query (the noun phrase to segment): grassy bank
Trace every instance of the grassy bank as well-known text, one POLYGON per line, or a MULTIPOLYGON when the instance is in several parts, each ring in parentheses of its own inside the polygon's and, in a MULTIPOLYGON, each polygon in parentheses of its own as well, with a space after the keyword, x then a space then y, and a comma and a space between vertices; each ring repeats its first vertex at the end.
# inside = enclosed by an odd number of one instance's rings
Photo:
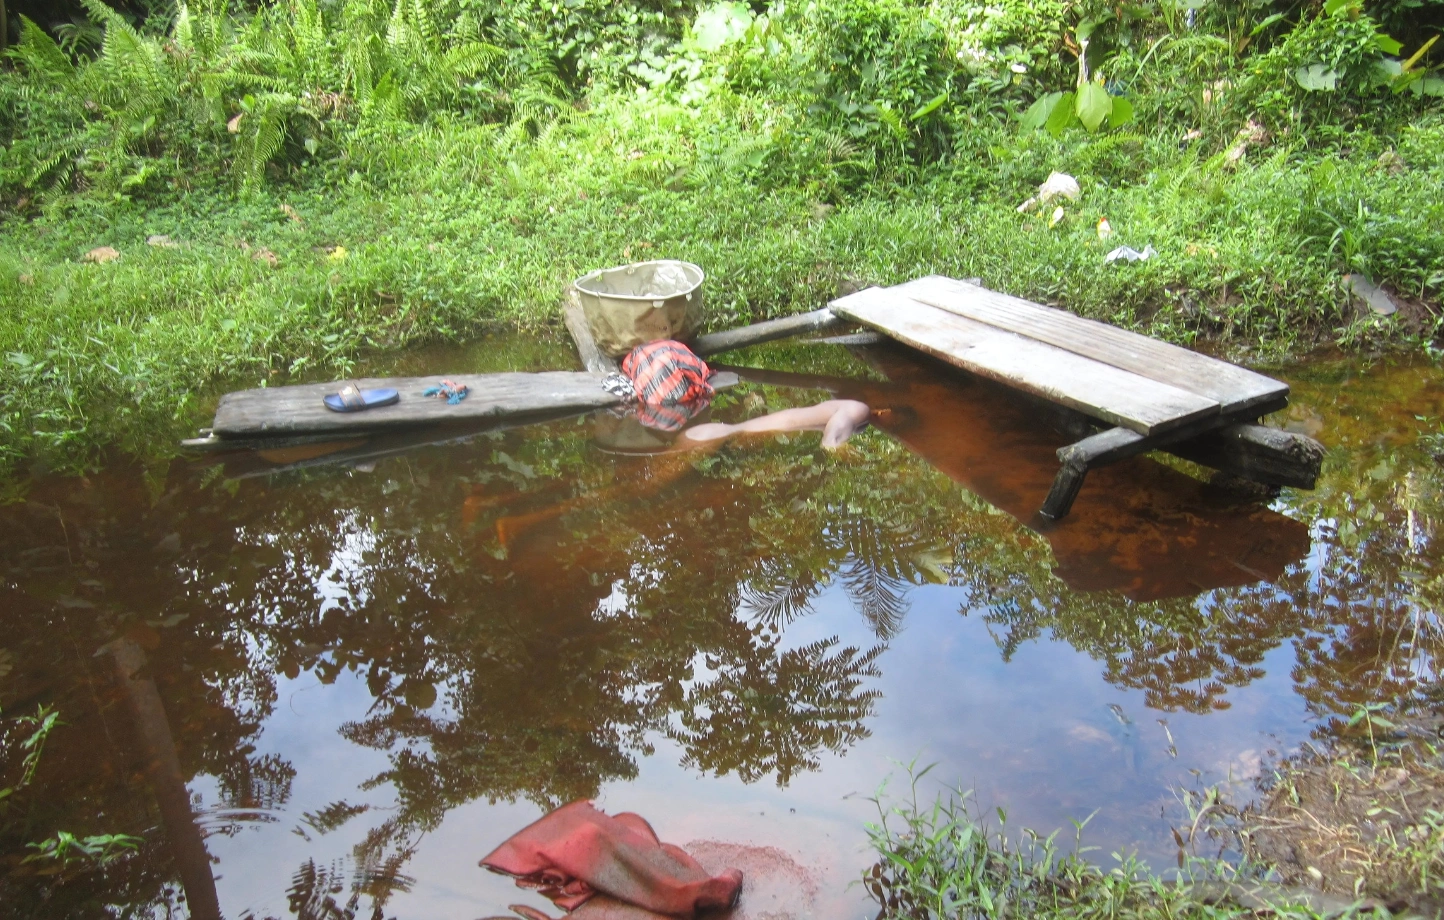
MULTIPOLYGON (((1165 138, 1116 137, 1066 146, 1046 137, 995 154, 982 145, 989 179, 945 176, 828 205, 799 188, 766 189, 726 174, 668 188, 668 177, 696 163, 684 152, 691 118, 627 102, 621 110, 578 116, 540 141, 513 146, 457 128, 411 145, 420 168, 377 184, 363 176, 331 185, 319 181, 239 194, 196 192, 164 206, 59 207, 56 213, 7 222, 0 240, 0 348, 6 353, 2 450, 10 463, 39 454, 60 465, 91 462, 97 448, 116 440, 141 454, 190 428, 207 407, 201 394, 217 380, 244 386, 308 368, 340 375, 370 351, 471 336, 494 324, 553 325, 563 285, 591 267, 653 256, 689 259, 708 270, 708 316, 718 326, 814 307, 835 295, 841 283, 893 283, 928 272, 981 277, 992 286, 1187 343, 1200 336, 1270 351, 1301 349, 1330 338, 1369 343, 1432 335, 1434 318, 1419 306, 1392 320, 1361 319, 1338 285, 1347 260, 1332 224, 1353 228, 1376 265, 1426 261, 1428 247, 1444 247, 1444 205, 1432 191, 1444 184, 1444 127, 1411 127, 1389 147, 1411 165, 1399 173, 1377 165, 1383 142, 1366 135, 1348 160, 1275 152, 1262 162, 1229 172, 1165 138), (1051 168, 1072 172, 1085 189, 1082 203, 1056 228, 1014 210, 1051 168), (1104 265, 1102 256, 1115 244, 1153 245, 1161 256, 1142 265, 1104 265), (83 260, 96 247, 112 247, 120 257, 102 265, 83 260), (1106 215, 1116 236, 1100 242, 1093 226, 1106 215), (634 119, 634 135, 616 138, 614 128, 624 116, 634 119), (671 114, 671 130, 648 129, 671 114)), ((1425 285, 1405 295, 1427 303, 1433 292, 1425 285)))
POLYGON ((1249 918, 1265 916, 1316 918, 1367 916, 1438 917, 1444 895, 1444 816, 1440 815, 1441 759, 1437 741, 1438 714, 1395 724, 1372 706, 1334 742, 1281 762, 1262 783, 1262 801, 1241 809, 1221 798, 1217 790, 1183 795, 1188 814, 1172 832, 1179 846, 1177 866, 1160 873, 1128 854, 1113 852, 1109 869, 1084 844, 1087 821, 1075 822, 1071 841, 1026 830, 1011 834, 1002 810, 995 825, 972 814, 970 794, 955 791, 929 801, 918 796, 918 783, 929 770, 911 773, 911 789, 903 796, 879 792, 879 820, 867 829, 878 861, 863 874, 862 883, 886 918, 1127 918, 1249 918))
MULTIPOLYGON (((1370 85, 1361 77, 1387 16, 1285 4, 1250 5, 1247 22, 1220 8, 1188 23, 1165 15, 1089 23, 1083 8, 863 2, 759 16, 735 6, 624 5, 555 23, 541 10, 466 18, 477 4, 418 4, 413 11, 357 0, 225 13, 210 3, 163 9, 136 27, 98 3, 88 5, 102 40, 59 46, 28 24, 0 82, 8 113, 0 118, 0 464, 83 468, 111 447, 152 455, 201 422, 217 389, 305 375, 344 375, 369 353, 468 337, 493 326, 554 327, 562 287, 588 268, 648 257, 688 258, 708 270, 708 316, 714 327, 817 306, 847 284, 891 283, 928 272, 981 277, 988 285, 1183 342, 1217 338, 1233 348, 1279 354, 1334 340, 1346 345, 1431 344, 1444 268, 1444 119, 1431 93, 1370 85), (1096 31, 1092 67, 1127 76, 1107 84, 1133 115, 1118 127, 1038 129, 1019 119, 1048 89, 1069 87, 1084 26, 1096 31), (1052 227, 1052 207, 1022 215, 1016 209, 1053 170, 1077 176, 1083 194, 1052 227), (1395 318, 1364 317, 1340 286, 1350 270, 1386 283, 1402 306, 1395 318), (1334 92, 1305 91, 1289 62, 1351 49, 1334 92), (1103 254, 1120 243, 1159 252, 1146 263, 1104 265, 1103 254), (632 28, 638 53, 607 64, 600 48, 632 28), (1114 235, 1102 241, 1095 226, 1106 216, 1114 235)), ((1405 24, 1395 30, 1421 46, 1425 32, 1405 24)), ((1410 70, 1426 86, 1428 54, 1410 70)))

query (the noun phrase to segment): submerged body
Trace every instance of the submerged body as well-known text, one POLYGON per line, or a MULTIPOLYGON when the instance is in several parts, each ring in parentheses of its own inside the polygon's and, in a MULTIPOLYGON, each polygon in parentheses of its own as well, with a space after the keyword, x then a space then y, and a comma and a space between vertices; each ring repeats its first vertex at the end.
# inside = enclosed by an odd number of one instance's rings
POLYGON ((810 407, 786 409, 736 424, 706 423, 683 430, 678 439, 703 443, 722 440, 737 434, 751 433, 801 431, 822 431, 822 447, 833 449, 841 446, 853 434, 866 425, 871 413, 870 407, 858 400, 827 400, 810 407))

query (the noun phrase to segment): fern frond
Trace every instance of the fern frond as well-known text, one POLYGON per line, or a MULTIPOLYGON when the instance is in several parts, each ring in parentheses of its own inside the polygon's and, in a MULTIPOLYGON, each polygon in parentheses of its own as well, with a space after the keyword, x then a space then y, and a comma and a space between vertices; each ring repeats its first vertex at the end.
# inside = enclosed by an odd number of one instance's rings
POLYGON ((77 72, 74 64, 56 42, 40 27, 29 18, 21 15, 22 26, 19 41, 11 52, 12 57, 20 63, 33 75, 64 85, 75 82, 77 72))
POLYGON ((126 23, 114 24, 120 17, 116 16, 106 24, 105 38, 100 57, 87 76, 92 78, 99 95, 118 103, 133 118, 156 115, 180 97, 181 90, 158 44, 140 34, 126 23))
POLYGON ((396 0, 394 9, 386 31, 386 42, 388 46, 397 47, 407 43, 409 29, 406 14, 407 7, 406 0, 396 0))
POLYGON ((413 29, 417 37, 431 50, 439 50, 440 44, 440 37, 427 9, 427 0, 411 0, 411 18, 413 29))
POLYGON ((267 164, 281 150, 286 138, 288 117, 296 109, 298 101, 295 96, 284 93, 267 93, 257 97, 242 123, 243 127, 237 142, 237 155, 232 168, 244 184, 255 184, 263 178, 267 164))
POLYGON ((348 34, 342 57, 343 76, 342 81, 343 90, 348 86, 357 100, 364 103, 369 99, 375 84, 375 78, 373 64, 373 50, 376 43, 374 34, 353 31, 348 34))
POLYGON ((99 0, 79 0, 87 13, 96 24, 108 30, 113 28, 135 32, 134 28, 115 10, 99 0))
POLYGON ((451 73, 468 78, 476 76, 504 57, 506 53, 500 48, 489 44, 477 42, 469 42, 453 48, 446 52, 443 59, 444 68, 451 73))

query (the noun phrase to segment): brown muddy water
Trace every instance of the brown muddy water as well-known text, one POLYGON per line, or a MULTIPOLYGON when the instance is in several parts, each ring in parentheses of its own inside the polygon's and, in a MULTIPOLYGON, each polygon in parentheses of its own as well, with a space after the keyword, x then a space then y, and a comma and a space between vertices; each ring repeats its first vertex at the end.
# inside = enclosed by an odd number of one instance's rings
MULTIPOLYGON (((212 896, 225 918, 476 918, 504 914, 509 903, 551 906, 476 867, 477 859, 551 806, 582 797, 648 817, 663 838, 750 873, 744 914, 848 919, 874 914, 855 879, 871 861, 864 830, 883 780, 904 791, 907 763, 938 764, 919 787, 929 797, 947 785, 973 790, 979 815, 1006 808, 1010 826, 1051 830, 1090 817, 1083 842, 1170 866, 1179 789, 1223 784, 1245 799, 1260 771, 1369 701, 1421 695, 1435 674, 1444 573, 1436 543, 1444 475, 1417 439, 1444 418, 1444 372, 1427 364, 1329 361, 1287 371, 1295 404, 1274 421, 1317 436, 1331 448, 1320 487, 1258 504, 1205 483, 1183 464, 1142 457, 1092 474, 1070 518, 1049 529, 1034 518, 1066 440, 1040 408, 887 350, 860 359, 833 345, 752 350, 736 362, 773 369, 719 396, 711 415, 729 421, 838 394, 893 411, 835 455, 820 450, 817 434, 767 435, 706 452, 638 454, 638 439, 614 420, 577 418, 425 445, 390 439, 36 481, 25 502, 0 508, 0 704, 8 718, 52 705, 66 724, 52 732, 34 782, 0 813, 0 915, 20 917, 205 916, 212 896), (100 871, 23 860, 27 844, 58 831, 139 835, 140 850, 100 871), (139 668, 128 682, 117 678, 118 660, 139 668)), ((560 348, 495 342, 418 356, 376 372, 567 367, 560 348)))

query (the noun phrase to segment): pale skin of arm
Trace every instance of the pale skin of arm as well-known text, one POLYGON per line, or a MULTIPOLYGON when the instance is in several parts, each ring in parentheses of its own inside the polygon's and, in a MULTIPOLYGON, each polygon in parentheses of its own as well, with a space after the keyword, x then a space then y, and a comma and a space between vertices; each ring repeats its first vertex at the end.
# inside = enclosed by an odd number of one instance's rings
POLYGON ((829 449, 838 448, 854 433, 867 422, 870 415, 870 406, 855 400, 829 400, 813 406, 783 410, 736 424, 707 423, 684 430, 679 438, 700 443, 719 441, 737 434, 800 431, 822 431, 822 447, 829 449))
MULTIPOLYGON (((823 447, 830 450, 838 448, 867 421, 872 413, 867 404, 854 400, 830 400, 813 406, 783 410, 733 425, 721 423, 706 423, 681 431, 676 443, 681 446, 693 445, 704 450, 716 449, 726 439, 737 434, 821 430, 823 447)), ((563 502, 541 511, 499 518, 496 524, 498 538, 504 547, 509 547, 516 536, 537 524, 548 521, 573 508, 609 500, 636 487, 620 486, 563 502)), ((653 491, 692 470, 689 453, 664 455, 654 473, 648 476, 646 491, 653 491)), ((881 409, 878 414, 885 414, 891 410, 881 409)))

